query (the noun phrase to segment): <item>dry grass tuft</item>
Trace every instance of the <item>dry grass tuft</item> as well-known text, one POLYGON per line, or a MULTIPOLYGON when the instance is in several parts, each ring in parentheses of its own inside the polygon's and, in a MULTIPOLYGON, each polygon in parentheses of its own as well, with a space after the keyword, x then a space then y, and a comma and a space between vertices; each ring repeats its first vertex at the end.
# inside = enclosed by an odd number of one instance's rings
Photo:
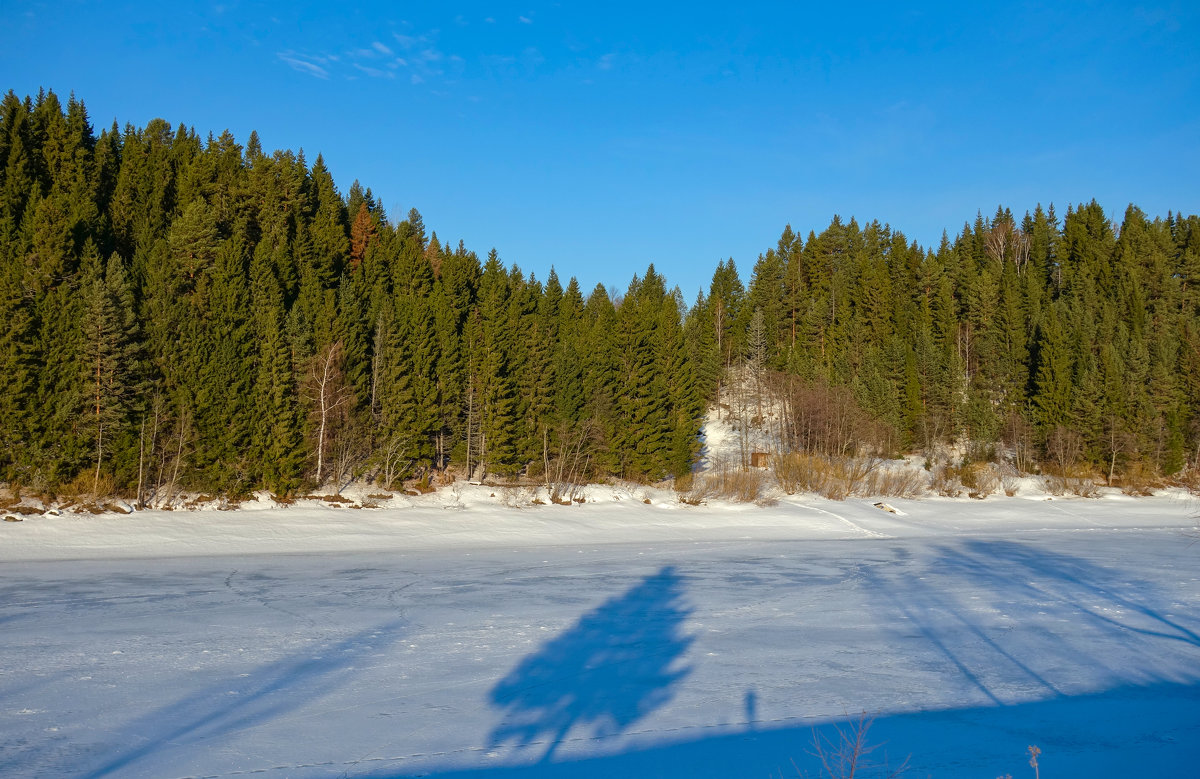
POLYGON ((998 491, 1002 484, 1000 472, 993 463, 969 462, 958 466, 948 464, 934 469, 931 476, 931 488, 936 494, 946 497, 958 497, 965 492, 969 497, 981 500, 998 491))
POLYGON ((971 484, 963 484, 969 488, 969 497, 977 499, 983 499, 999 490, 1001 486, 1001 476, 993 463, 974 463, 970 465, 971 474, 970 478, 971 484))
POLYGON ((872 472, 868 478, 867 483, 866 495, 871 496, 905 498, 918 498, 925 494, 927 488, 923 472, 907 467, 901 468, 881 468, 872 472))
POLYGON ((1054 467, 1050 468, 1044 478, 1047 491, 1053 496, 1061 496, 1069 493, 1080 497, 1091 498, 1098 497, 1100 488, 1099 476, 1087 466, 1073 465, 1062 469, 1054 467))
POLYGON ((1194 467, 1174 475, 1170 480, 1171 485, 1184 488, 1194 495, 1200 496, 1200 467, 1194 467))
POLYGON ((925 493, 924 477, 920 472, 907 468, 884 468, 882 460, 872 457, 833 457, 813 452, 791 452, 772 459, 774 475, 779 486, 785 493, 811 492, 836 501, 853 496, 863 497, 874 496, 914 498, 925 493))
POLYGON ((58 490, 59 497, 70 503, 82 502, 86 498, 96 501, 103 497, 115 494, 114 485, 111 475, 102 472, 97 481, 94 471, 84 470, 58 490))
POLYGON ((41 515, 45 514, 45 510, 38 508, 29 506, 19 505, 10 505, 4 508, 4 510, 12 514, 25 516, 37 515, 41 515))
POLYGON ((1146 466, 1139 462, 1134 462, 1128 466, 1117 482, 1124 494, 1132 496, 1150 496, 1157 490, 1167 486, 1167 482, 1150 471, 1146 466))
POLYGON ((828 470, 828 458, 818 454, 803 452, 792 452, 772 458, 772 467, 778 486, 788 494, 803 492, 818 493, 822 491, 828 470))
POLYGON ((959 497, 965 488, 960 479, 959 469, 951 465, 935 466, 931 472, 930 488, 935 494, 945 497, 959 497))
POLYGON ((339 494, 327 494, 323 495, 313 494, 304 496, 306 499, 315 500, 333 504, 351 504, 355 501, 339 494))
POLYGON ((1013 461, 1006 460, 996 464, 996 468, 1001 488, 1006 496, 1011 497, 1015 496, 1020 490, 1021 486, 1022 472, 1013 461))
POLYGON ((677 480, 675 486, 680 501, 690 505, 699 505, 715 498, 743 502, 756 502, 763 498, 767 479, 762 471, 755 469, 743 470, 722 466, 706 473, 688 476, 677 480))

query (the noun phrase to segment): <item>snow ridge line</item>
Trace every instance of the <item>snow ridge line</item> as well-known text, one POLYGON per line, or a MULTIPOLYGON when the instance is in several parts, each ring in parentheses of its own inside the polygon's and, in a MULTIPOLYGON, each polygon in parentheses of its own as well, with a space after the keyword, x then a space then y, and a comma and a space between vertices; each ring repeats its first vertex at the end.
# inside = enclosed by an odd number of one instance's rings
MULTIPOLYGON (((248 769, 219 774, 192 775, 179 777, 175 779, 223 779, 227 777, 254 775, 273 771, 346 766, 352 767, 364 763, 399 762, 421 758, 440 757, 492 751, 495 746, 475 746, 452 750, 414 753, 388 757, 370 757, 340 762, 330 761, 300 764, 282 764, 266 768, 248 769)), ((686 725, 667 728, 647 729, 600 736, 564 738, 557 742, 561 745, 588 742, 600 742, 621 737, 718 729, 728 728, 729 724, 710 724, 706 725, 686 725)), ((783 723, 821 719, 820 715, 811 714, 752 720, 741 724, 745 726, 754 726, 760 724, 783 723)), ((550 740, 542 739, 528 742, 522 747, 537 747, 550 745, 550 740)), ((757 731, 753 728, 730 732, 729 735, 752 735, 757 731)))

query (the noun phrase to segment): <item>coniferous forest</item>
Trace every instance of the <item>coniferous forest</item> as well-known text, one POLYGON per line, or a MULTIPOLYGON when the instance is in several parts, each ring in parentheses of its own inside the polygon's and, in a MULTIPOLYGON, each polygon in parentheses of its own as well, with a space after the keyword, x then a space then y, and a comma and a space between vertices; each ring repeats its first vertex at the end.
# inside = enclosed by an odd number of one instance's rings
POLYGON ((320 157, 264 151, 254 133, 240 146, 229 133, 206 138, 161 120, 94 131, 83 103, 48 93, 22 99, 9 91, 0 113, 0 480, 44 493, 73 488, 135 496, 183 490, 237 495, 264 488, 281 495, 358 478, 390 486, 452 472, 486 479, 657 480, 686 475, 699 451, 700 423, 733 370, 771 387, 784 410, 779 439, 786 448, 848 454, 864 448, 890 455, 954 444, 1012 458, 1021 469, 1084 464, 1103 474, 1131 471, 1169 476, 1195 465, 1200 455, 1200 216, 1150 217, 1131 205, 1115 225, 1098 203, 977 217, 934 249, 919 246, 885 224, 835 218, 823 231, 802 237, 788 227, 743 280, 732 259, 717 265, 709 292, 689 302, 650 266, 619 294, 533 274, 437 238, 414 208, 402 219, 385 213, 370 191, 355 182, 343 196, 320 157))

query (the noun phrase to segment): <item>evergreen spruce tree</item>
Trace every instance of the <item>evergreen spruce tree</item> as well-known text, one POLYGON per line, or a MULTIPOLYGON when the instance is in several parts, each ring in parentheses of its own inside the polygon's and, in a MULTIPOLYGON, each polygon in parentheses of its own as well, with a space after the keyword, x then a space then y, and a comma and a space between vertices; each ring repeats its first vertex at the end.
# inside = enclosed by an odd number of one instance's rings
POLYGON ((294 373, 285 332, 286 313, 282 292, 267 245, 261 242, 254 253, 251 265, 251 306, 254 313, 254 330, 257 347, 257 368, 253 392, 255 427, 251 440, 252 461, 257 467, 257 481, 278 494, 289 494, 300 486, 304 453, 297 408, 294 373))
POLYGON ((137 398, 137 383, 133 371, 133 359, 138 335, 124 269, 119 257, 113 256, 104 269, 97 263, 91 266, 83 281, 85 292, 85 312, 80 354, 83 423, 89 431, 94 466, 93 493, 97 492, 101 476, 124 434, 137 398))
POLYGON ((1067 333, 1064 328, 1060 306, 1055 305, 1048 308, 1046 319, 1042 327, 1037 351, 1036 388, 1033 399, 1037 420, 1044 433, 1069 423, 1073 385, 1073 362, 1067 333))

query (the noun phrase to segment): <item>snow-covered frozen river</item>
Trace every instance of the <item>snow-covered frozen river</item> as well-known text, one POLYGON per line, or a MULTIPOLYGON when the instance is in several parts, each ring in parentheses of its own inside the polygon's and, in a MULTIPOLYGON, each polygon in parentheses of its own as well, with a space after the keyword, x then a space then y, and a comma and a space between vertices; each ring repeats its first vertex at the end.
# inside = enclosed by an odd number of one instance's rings
POLYGON ((912 776, 1032 776, 1025 747, 1041 747, 1041 776, 1190 775, 1200 763, 1200 555, 1192 507, 1181 499, 895 502, 904 514, 887 515, 865 503, 791 499, 769 508, 670 510, 633 501, 605 507, 469 508, 452 514, 441 508, 358 512, 324 509, 71 519, 44 517, 0 529, 0 776, 88 777, 705 776, 796 776, 796 765, 817 777, 812 738, 864 711, 876 718, 868 738, 894 766, 911 754, 912 776), (440 517, 463 531, 435 543, 427 528, 440 517), (337 529, 350 521, 368 529, 362 543, 348 545, 337 529), (248 555, 221 545, 237 526, 248 555))

